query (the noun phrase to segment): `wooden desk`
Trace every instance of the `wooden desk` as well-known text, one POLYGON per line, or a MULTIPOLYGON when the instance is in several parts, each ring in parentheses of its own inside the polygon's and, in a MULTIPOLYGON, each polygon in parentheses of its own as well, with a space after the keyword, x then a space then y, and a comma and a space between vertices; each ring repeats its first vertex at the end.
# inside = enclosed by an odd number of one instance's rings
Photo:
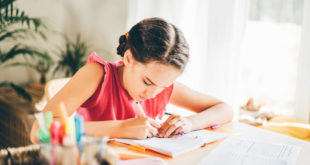
MULTIPOLYGON (((301 140, 288 136, 276 133, 266 130, 248 125, 236 122, 237 123, 232 123, 222 126, 227 129, 237 133, 235 137, 255 139, 258 140, 264 140, 269 142, 280 143, 295 145, 302 147, 298 158, 295 165, 306 165, 310 164, 310 142, 305 141, 301 140)), ((207 155, 212 149, 218 145, 218 143, 210 145, 203 148, 195 150, 191 152, 177 156, 179 157, 165 159, 168 164, 175 165, 194 165, 199 163, 201 159, 207 155)), ((122 154, 134 154, 140 156, 145 156, 150 157, 150 155, 133 151, 123 147, 120 147, 114 144, 109 144, 117 153, 122 154)))

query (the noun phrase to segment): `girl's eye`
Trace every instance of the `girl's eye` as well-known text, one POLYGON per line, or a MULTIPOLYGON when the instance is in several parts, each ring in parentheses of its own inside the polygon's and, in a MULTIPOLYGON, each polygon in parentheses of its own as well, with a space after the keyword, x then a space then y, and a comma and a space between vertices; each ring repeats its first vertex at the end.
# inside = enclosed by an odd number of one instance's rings
POLYGON ((148 83, 147 83, 144 79, 144 84, 148 86, 153 85, 148 83))

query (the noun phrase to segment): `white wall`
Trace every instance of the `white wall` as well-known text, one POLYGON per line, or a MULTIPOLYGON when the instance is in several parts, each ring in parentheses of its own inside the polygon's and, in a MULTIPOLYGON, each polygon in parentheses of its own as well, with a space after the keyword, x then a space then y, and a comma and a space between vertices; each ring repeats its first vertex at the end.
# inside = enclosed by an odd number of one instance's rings
MULTIPOLYGON (((87 44, 91 47, 90 52, 95 51, 104 59, 107 61, 113 61, 120 59, 116 54, 116 48, 118 45, 118 39, 120 35, 125 33, 128 29, 126 29, 127 7, 127 1, 121 0, 62 0, 18 0, 15 5, 26 12, 29 16, 42 18, 46 23, 50 29, 67 35, 71 40, 75 40, 76 34, 80 33, 82 40, 87 42, 87 44)), ((32 81, 38 81, 39 77, 38 73, 30 69, 23 67, 12 67, 5 69, 1 68, 0 73, 0 81, 12 81, 16 83, 24 83, 32 81)), ((49 30, 47 41, 38 40, 36 44, 42 48, 47 49, 53 52, 57 51, 57 48, 63 46, 63 40, 61 36, 49 30)), ((53 59, 57 60, 57 55, 52 54, 53 59)))

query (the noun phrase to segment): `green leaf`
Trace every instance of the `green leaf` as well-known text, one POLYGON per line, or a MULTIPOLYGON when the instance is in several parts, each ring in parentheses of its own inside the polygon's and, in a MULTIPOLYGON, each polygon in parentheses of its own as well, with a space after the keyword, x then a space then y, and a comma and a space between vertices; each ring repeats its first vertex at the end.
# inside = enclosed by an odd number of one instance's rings
POLYGON ((30 28, 30 20, 26 17, 25 17, 28 28, 30 28))
MULTIPOLYGON (((83 42, 81 41, 80 36, 81 35, 77 35, 75 42, 71 42, 66 35, 65 37, 64 35, 65 42, 66 40, 65 47, 65 48, 59 51, 60 60, 57 65, 62 67, 57 67, 57 71, 58 70, 63 70, 67 76, 71 76, 75 74, 86 62, 84 59, 85 56, 87 52, 87 45, 83 42)), ((56 71, 56 70, 54 70, 54 74, 56 71)))
POLYGON ((35 69, 36 66, 32 64, 28 63, 17 62, 13 63, 12 63, 5 66, 5 67, 16 66, 25 66, 35 69))
POLYGON ((19 13, 19 9, 16 9, 15 12, 16 17, 19 13))
POLYGON ((0 35, 0 41, 1 41, 8 38, 16 39, 17 38, 23 38, 24 40, 24 36, 21 34, 27 34, 29 31, 25 29, 14 29, 16 30, 5 32, 0 33, 3 35, 0 35))
POLYGON ((61 66, 59 65, 57 65, 52 74, 54 77, 56 73, 58 70, 59 72, 59 70, 61 66))
POLYGON ((10 14, 12 18, 13 15, 13 3, 11 3, 10 6, 10 14))
POLYGON ((8 17, 8 5, 5 9, 5 19, 9 18, 8 17))
POLYGON ((10 83, 6 82, 0 82, 0 87, 3 87, 10 86, 10 83))
POLYGON ((26 91, 21 87, 11 82, 0 82, 0 87, 8 87, 8 86, 12 88, 17 94, 26 100, 30 102, 32 101, 32 99, 30 95, 31 94, 26 93, 28 92, 26 91))
POLYGON ((0 64, 5 62, 9 60, 14 58, 16 56, 21 54, 22 55, 27 56, 25 55, 33 57, 34 56, 39 57, 46 60, 51 60, 51 57, 50 57, 46 54, 40 52, 34 48, 33 47, 29 47, 25 46, 21 47, 21 44, 16 44, 6 53, 2 53, 0 57, 1 59, 0 64))
POLYGON ((25 99, 30 102, 32 101, 32 99, 30 95, 21 87, 17 85, 13 84, 15 83, 10 83, 10 86, 15 90, 17 94, 25 99))
POLYGON ((38 33, 41 37, 42 38, 45 40, 47 40, 47 36, 43 33, 44 32, 38 31, 38 33))
POLYGON ((9 5, 14 3, 16 0, 1 0, 0 9, 4 9, 8 7, 9 5))

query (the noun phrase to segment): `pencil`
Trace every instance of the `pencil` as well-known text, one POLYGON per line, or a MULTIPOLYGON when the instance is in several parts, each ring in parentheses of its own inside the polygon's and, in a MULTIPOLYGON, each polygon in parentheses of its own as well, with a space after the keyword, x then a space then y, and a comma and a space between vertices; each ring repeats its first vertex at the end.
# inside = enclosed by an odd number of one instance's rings
POLYGON ((146 116, 143 109, 142 108, 142 107, 138 101, 136 101, 136 105, 138 110, 139 110, 141 118, 142 117, 146 117, 146 116))

